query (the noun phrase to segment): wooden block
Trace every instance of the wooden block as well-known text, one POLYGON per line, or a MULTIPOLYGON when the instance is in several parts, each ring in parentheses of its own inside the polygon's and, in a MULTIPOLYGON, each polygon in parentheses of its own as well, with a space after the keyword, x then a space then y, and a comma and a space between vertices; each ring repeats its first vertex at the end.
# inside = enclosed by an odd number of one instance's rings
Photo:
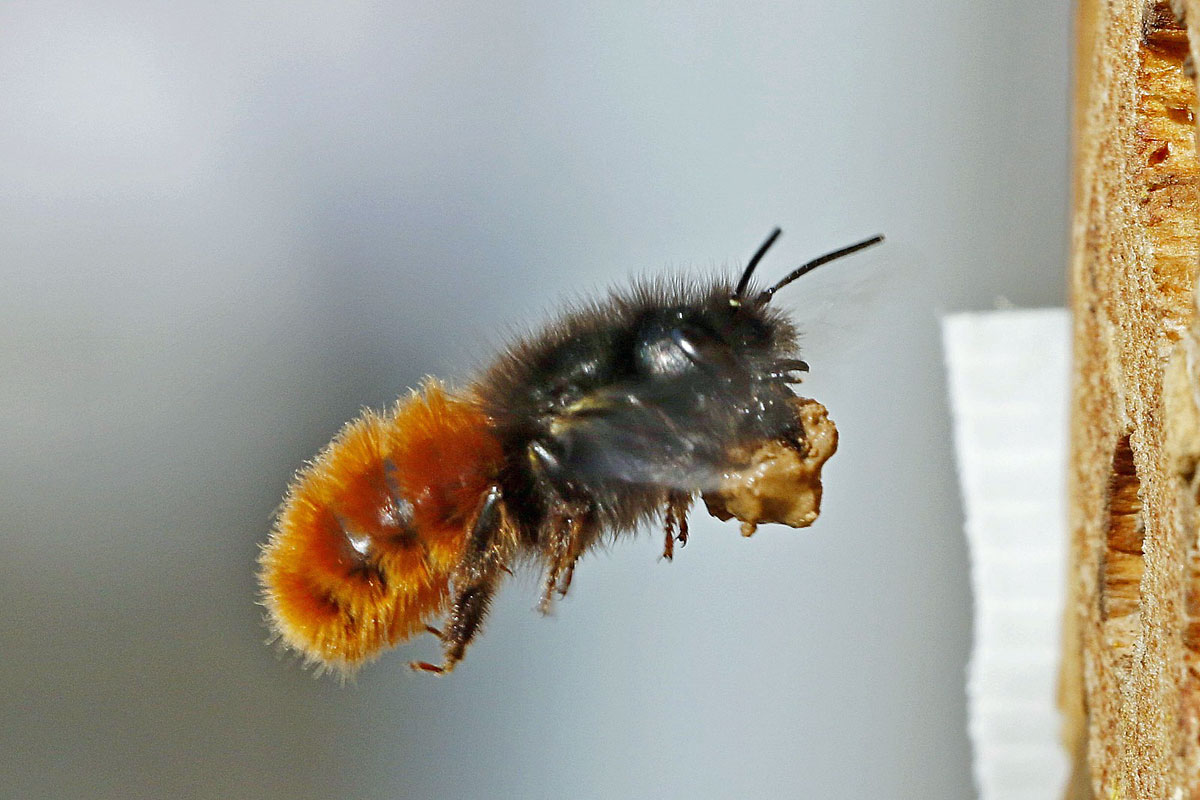
POLYGON ((1196 370, 1200 368, 1195 293, 1200 241, 1200 170, 1196 142, 1196 87, 1191 64, 1200 43, 1200 0, 1170 6, 1126 0, 1083 0, 1079 9, 1071 282, 1075 354, 1070 485, 1071 549, 1061 699, 1067 717, 1063 735, 1076 760, 1069 798, 1200 798, 1200 564, 1197 548, 1197 464, 1200 460, 1196 370))

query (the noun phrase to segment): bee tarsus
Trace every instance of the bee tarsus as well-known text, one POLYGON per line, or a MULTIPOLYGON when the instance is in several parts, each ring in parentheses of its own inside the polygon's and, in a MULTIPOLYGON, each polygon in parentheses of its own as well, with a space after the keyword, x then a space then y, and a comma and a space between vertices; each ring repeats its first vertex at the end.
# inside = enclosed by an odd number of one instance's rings
POLYGON ((445 674, 447 670, 442 666, 423 661, 411 661, 408 666, 414 671, 421 671, 433 674, 441 675, 445 674))
POLYGON ((692 499, 691 495, 680 492, 671 492, 668 498, 663 517, 665 538, 662 557, 668 561, 672 561, 674 556, 675 542, 678 541, 681 547, 686 546, 688 539, 688 512, 692 499))

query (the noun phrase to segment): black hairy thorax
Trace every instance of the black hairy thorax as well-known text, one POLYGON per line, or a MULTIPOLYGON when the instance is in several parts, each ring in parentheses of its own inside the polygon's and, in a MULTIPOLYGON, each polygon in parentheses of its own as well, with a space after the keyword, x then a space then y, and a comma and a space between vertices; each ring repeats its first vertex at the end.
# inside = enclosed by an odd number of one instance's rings
POLYGON ((522 539, 531 544, 541 541, 565 515, 584 518, 586 530, 617 535, 660 513, 673 492, 691 493, 714 485, 730 465, 731 444, 797 435, 799 430, 788 400, 793 397, 780 364, 794 363, 796 335, 790 322, 761 303, 731 304, 731 286, 659 282, 638 285, 630 292, 572 312, 545 331, 515 343, 482 378, 476 388, 507 456, 499 482, 522 539))

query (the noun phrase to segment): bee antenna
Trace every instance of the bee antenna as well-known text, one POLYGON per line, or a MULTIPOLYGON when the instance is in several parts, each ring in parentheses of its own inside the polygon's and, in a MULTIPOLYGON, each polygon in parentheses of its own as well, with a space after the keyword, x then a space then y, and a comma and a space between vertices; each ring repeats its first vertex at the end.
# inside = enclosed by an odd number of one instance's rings
POLYGON ((807 262, 794 270, 774 285, 760 294, 757 299, 760 304, 767 304, 776 292, 805 274, 825 264, 874 245, 884 241, 884 235, 877 235, 843 248, 828 253, 807 262))
POLYGON ((739 306, 754 270, 767 251, 781 234, 781 229, 776 227, 751 258, 746 267, 730 299, 730 305, 739 306))

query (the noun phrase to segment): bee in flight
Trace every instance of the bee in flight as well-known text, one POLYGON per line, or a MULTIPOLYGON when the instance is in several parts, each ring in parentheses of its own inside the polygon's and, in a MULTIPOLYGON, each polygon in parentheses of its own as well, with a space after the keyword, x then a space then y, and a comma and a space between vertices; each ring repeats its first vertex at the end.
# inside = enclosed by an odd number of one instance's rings
MULTIPOLYGON (((432 378, 384 413, 368 410, 345 426, 320 455, 295 476, 260 558, 260 582, 269 625, 283 643, 320 667, 350 672, 385 648, 423 632, 433 633, 443 645, 442 663, 413 662, 414 668, 442 674, 454 668, 481 627, 498 584, 519 560, 535 562, 544 572, 541 609, 568 592, 578 558, 596 544, 660 519, 665 529, 665 558, 687 538, 687 511, 697 494, 703 494, 713 516, 740 518, 747 536, 757 522, 782 521, 797 527, 812 523, 820 497, 799 517, 770 511, 771 501, 799 494, 795 467, 817 456, 807 416, 791 387, 809 367, 797 354, 797 331, 785 314, 770 304, 777 291, 818 266, 883 241, 880 235, 809 261, 764 290, 750 285, 755 268, 780 234, 777 228, 753 255, 736 283, 652 279, 573 309, 535 336, 516 341, 474 382, 454 392, 432 378), (786 452, 790 458, 753 455, 761 444, 786 452), (764 475, 778 479, 773 490, 755 483, 764 475)), ((832 444, 815 463, 816 471, 836 446, 836 429, 832 444)))

